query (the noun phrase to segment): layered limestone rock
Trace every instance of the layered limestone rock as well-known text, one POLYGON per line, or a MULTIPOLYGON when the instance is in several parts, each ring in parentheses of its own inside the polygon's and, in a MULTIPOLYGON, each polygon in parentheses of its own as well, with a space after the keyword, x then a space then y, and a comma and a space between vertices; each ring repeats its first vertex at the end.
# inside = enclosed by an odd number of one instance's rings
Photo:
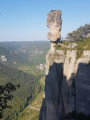
MULTIPOLYGON (((77 59, 77 51, 75 50, 67 50, 67 52, 64 51, 66 50, 57 50, 53 52, 51 51, 49 51, 46 58, 47 60, 46 78, 45 83, 45 97, 43 101, 42 108, 41 106, 40 119, 38 120, 60 120, 68 114, 68 113, 72 113, 74 110, 78 115, 78 113, 82 113, 86 115, 90 115, 90 75, 90 50, 87 50, 83 51, 82 57, 81 57, 77 59)), ((65 120, 67 120, 66 118, 65 120)), ((70 120, 72 120, 71 118, 70 120)))
POLYGON ((64 74, 63 81, 63 85, 62 89, 63 97, 65 114, 69 113, 73 111, 76 111, 76 113, 80 113, 80 112, 86 115, 89 115, 90 113, 90 103, 89 105, 90 99, 88 98, 90 98, 89 94, 90 90, 90 73, 89 75, 90 67, 90 50, 87 50, 83 51, 83 53, 82 57, 81 57, 77 59, 76 60, 77 52, 78 51, 72 50, 73 51, 68 50, 66 54, 64 65, 64 70, 63 68, 64 74))
POLYGON ((55 44, 59 42, 60 42, 61 34, 60 30, 61 32, 61 26, 62 22, 61 17, 61 11, 59 10, 52 10, 52 11, 48 13, 47 18, 47 27, 49 28, 50 32, 48 34, 48 38, 52 43, 51 44, 51 48, 54 49, 55 44))
POLYGON ((51 11, 48 15, 47 25, 50 29, 50 34, 49 32, 48 37, 51 41, 51 45, 54 47, 51 47, 51 48, 46 56, 46 68, 45 87, 45 96, 42 103, 42 107, 41 107, 39 120, 67 120, 67 118, 66 117, 68 113, 70 118, 69 120, 75 120, 75 118, 70 117, 70 113, 74 113, 73 112, 76 114, 81 113, 87 116, 88 115, 90 115, 90 50, 84 50, 80 58, 77 57, 79 52, 81 52, 75 49, 74 48, 78 45, 75 43, 71 44, 67 46, 66 45, 62 45, 63 48, 66 48, 62 50, 55 50, 54 45, 55 44, 58 42, 58 38, 60 38, 61 18, 61 11, 51 11))
POLYGON ((63 69, 64 55, 64 51, 60 50, 61 51, 57 51, 55 52, 54 50, 54 54, 52 51, 49 51, 46 58, 47 62, 46 74, 45 85, 45 97, 43 101, 40 114, 40 119, 38 120, 58 120, 59 114, 60 114, 59 109, 60 109, 59 107, 59 103, 60 99, 61 89, 63 77, 63 69), (63 59, 60 59, 61 58, 63 59))
POLYGON ((75 65, 75 91, 76 97, 75 95, 76 109, 77 113, 81 113, 80 112, 85 114, 86 115, 90 115, 90 93, 89 95, 90 91, 90 50, 86 50, 84 51, 83 52, 83 53, 82 57, 78 59, 75 65))

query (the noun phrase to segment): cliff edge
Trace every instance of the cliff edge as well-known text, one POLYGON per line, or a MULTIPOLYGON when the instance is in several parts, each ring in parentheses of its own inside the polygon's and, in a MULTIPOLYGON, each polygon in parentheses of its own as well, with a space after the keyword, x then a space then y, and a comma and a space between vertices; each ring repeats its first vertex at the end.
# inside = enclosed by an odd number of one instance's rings
POLYGON ((51 11, 48 15, 48 17, 47 24, 50 29, 50 33, 48 35, 51 42, 51 48, 48 53, 46 57, 46 68, 45 87, 45 95, 43 99, 42 106, 40 111, 40 115, 39 120, 89 120, 90 118, 90 38, 87 39, 82 42, 82 41, 77 43, 73 42, 69 43, 71 42, 60 44, 59 42, 61 37, 60 33, 62 20, 61 19, 61 11, 59 10, 60 11, 54 10, 56 11, 51 11), (53 29, 57 29, 56 31, 53 29), (88 48, 87 46, 88 44, 88 48))

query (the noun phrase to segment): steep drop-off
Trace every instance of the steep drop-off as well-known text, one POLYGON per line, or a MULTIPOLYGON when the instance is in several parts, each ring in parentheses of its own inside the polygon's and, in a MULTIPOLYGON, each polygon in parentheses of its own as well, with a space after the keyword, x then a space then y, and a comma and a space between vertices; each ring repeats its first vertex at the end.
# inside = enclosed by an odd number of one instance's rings
POLYGON ((81 57, 78 59, 76 59, 77 55, 77 51, 75 50, 67 50, 65 54, 65 50, 57 50, 53 52, 51 51, 49 51, 46 58, 47 60, 46 76, 45 87, 45 98, 43 99, 42 108, 41 106, 40 120, 60 120, 68 114, 66 113, 70 113, 74 111, 77 113, 82 113, 86 115, 89 115, 90 113, 90 76, 90 50, 87 50, 83 51, 82 57, 81 57))
POLYGON ((45 87, 45 94, 43 100, 39 118, 39 120, 90 120, 90 38, 86 39, 82 41, 76 42, 67 42, 59 43, 61 36, 60 37, 61 23, 61 11, 55 10, 50 12, 49 11, 47 22, 47 24, 50 30, 50 33, 48 33, 48 38, 51 42, 51 48, 48 53, 46 57, 46 68, 45 87))

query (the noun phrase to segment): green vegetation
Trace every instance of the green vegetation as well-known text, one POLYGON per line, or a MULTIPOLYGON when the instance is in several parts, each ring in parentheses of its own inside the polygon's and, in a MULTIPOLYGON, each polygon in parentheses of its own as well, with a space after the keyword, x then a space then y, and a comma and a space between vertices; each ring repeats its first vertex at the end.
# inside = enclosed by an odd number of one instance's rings
POLYGON ((52 10, 49 12, 53 12, 57 10, 52 10))
POLYGON ((12 101, 7 104, 13 107, 11 108, 13 109, 6 109, 4 113, 3 119, 2 120, 8 119, 6 120, 12 120, 17 119, 19 113, 31 102, 32 102, 33 98, 34 100, 35 98, 40 91, 42 91, 43 88, 40 86, 39 79, 43 76, 38 73, 38 76, 37 77, 33 75, 25 73, 16 69, 8 67, 2 64, 0 64, 0 84, 1 82, 3 86, 4 85, 9 82, 13 83, 15 85, 20 84, 20 88, 15 92, 13 94, 14 97, 12 101))
POLYGON ((10 101, 6 102, 9 104, 7 105, 12 107, 12 109, 5 108, 2 120, 25 120, 28 116, 29 118, 29 120, 38 120, 39 114, 39 110, 37 111, 38 110, 29 109, 28 105, 29 106, 32 105, 32 108, 40 109, 44 89, 45 80, 44 75, 44 71, 37 69, 37 66, 41 64, 45 64, 45 58, 46 54, 49 49, 49 43, 47 42, 9 42, 3 42, 5 43, 0 43, 0 86, 4 86, 8 83, 10 82, 16 86, 19 84, 20 84, 20 88, 18 88, 14 93, 13 91, 13 96, 14 98, 10 101), (2 55, 6 57, 8 61, 4 62, 2 61, 1 57, 2 55), (39 99, 40 97, 41 99, 39 99), (28 113, 27 111, 28 109, 28 113))
POLYGON ((39 120, 39 111, 34 110, 30 110, 27 106, 27 108, 25 108, 23 112, 21 114, 20 113, 19 120, 39 120))
POLYGON ((34 70, 35 72, 36 66, 37 66, 41 64, 45 64, 45 58, 47 51, 48 53, 49 47, 49 42, 43 42, 45 41, 41 42, 43 41, 39 42, 40 41, 36 42, 36 41, 34 42, 11 42, 7 43, 9 42, 0 43, 0 46, 4 49, 3 51, 5 51, 6 52, 2 52, 2 50, 1 48, 0 50, 1 54, 0 55, 0 62, 4 64, 9 66, 14 67, 20 70, 20 69, 25 71, 24 68, 25 66, 25 70, 26 68, 29 74, 29 68, 31 73, 31 68, 33 72, 34 70), (8 61, 4 62, 1 60, 1 55, 4 55, 6 56, 7 60, 8 61))
POLYGON ((2 46, 0 46, 0 55, 9 55, 9 51, 2 46))
POLYGON ((84 50, 90 50, 90 38, 85 38, 85 39, 78 41, 63 41, 62 45, 63 43, 63 46, 62 46, 59 44, 58 43, 55 47, 56 51, 57 49, 60 50, 66 50, 64 51, 71 50, 76 50, 77 52, 77 59, 81 57, 84 50), (76 45, 73 47, 71 46, 76 45), (60 46, 60 47, 59 48, 59 46, 60 46))
POLYGON ((69 59, 69 64, 71 61, 71 56, 69 59))
POLYGON ((41 92, 40 92, 30 105, 31 106, 40 110, 42 101, 43 95, 45 93, 41 92))
POLYGON ((17 54, 14 50, 14 52, 9 50, 9 49, 6 48, 2 46, 0 46, 0 62, 6 65, 16 67, 17 66, 18 67, 20 65, 27 63, 29 63, 27 59, 26 59, 24 55, 20 54, 17 54), (8 60, 5 62, 3 62, 1 58, 1 56, 6 56, 4 57, 8 60), (15 61, 17 64, 14 64, 15 61))
POLYGON ((1 55, 5 55, 7 59, 7 62, 2 62, 0 58, 0 61, 0 62, 4 64, 9 66, 19 68, 17 67, 24 66, 29 66, 33 67, 37 65, 44 64, 45 62, 45 58, 47 51, 48 53, 49 47, 49 42, 41 41, 42 42, 38 41, 39 42, 34 41, 36 42, 4 42, 0 43, 0 56, 1 58, 1 55))
MULTIPOLYGON (((4 110, 7 108, 11 108, 10 104, 8 107, 8 101, 11 101, 12 100, 14 96, 12 94, 13 91, 16 91, 16 86, 11 83, 7 83, 7 84, 3 86, 1 84, 0 89, 0 119, 2 119, 4 110)), ((17 85, 17 87, 20 87, 20 85, 17 85)))
POLYGON ((26 119, 33 120, 38 120, 39 118, 39 114, 42 101, 43 96, 43 92, 40 92, 37 96, 32 102, 32 103, 25 108, 24 111, 22 111, 19 115, 18 119, 21 120, 28 120, 26 119))
POLYGON ((85 24, 87 25, 81 26, 76 30, 72 31, 74 32, 68 33, 68 34, 66 39, 70 41, 74 41, 72 40, 77 41, 79 41, 85 38, 85 36, 88 30, 90 30, 90 24, 85 24))
POLYGON ((59 44, 56 44, 55 49, 56 47, 56 51, 57 50, 63 47, 59 44))

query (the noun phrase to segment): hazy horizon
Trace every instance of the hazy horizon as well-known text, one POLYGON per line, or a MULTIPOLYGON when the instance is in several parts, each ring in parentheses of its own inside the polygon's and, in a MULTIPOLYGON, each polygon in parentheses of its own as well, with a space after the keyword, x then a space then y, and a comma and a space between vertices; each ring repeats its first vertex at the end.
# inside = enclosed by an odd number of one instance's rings
POLYGON ((32 40, 20 41, 16 40, 18 41, 0 41, 0 43, 3 42, 51 42, 48 40, 32 40))

